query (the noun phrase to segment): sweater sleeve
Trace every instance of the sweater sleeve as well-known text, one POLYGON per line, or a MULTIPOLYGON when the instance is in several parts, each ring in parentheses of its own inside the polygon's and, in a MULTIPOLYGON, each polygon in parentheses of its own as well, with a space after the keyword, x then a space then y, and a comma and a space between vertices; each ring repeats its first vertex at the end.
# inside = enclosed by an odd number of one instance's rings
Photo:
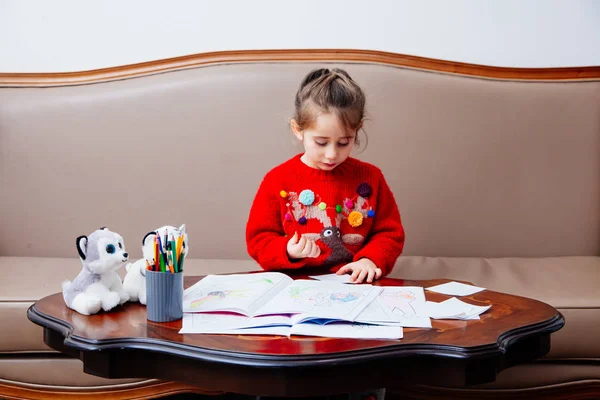
POLYGON ((374 262, 376 266, 380 268, 384 276, 391 272, 397 259, 402 252, 404 246, 405 234, 396 202, 392 193, 383 175, 380 175, 380 181, 378 186, 377 203, 375 208, 376 214, 365 244, 354 256, 353 261, 357 261, 362 258, 367 258, 374 262))
POLYGON ((281 200, 276 189, 271 174, 267 174, 259 187, 251 208, 246 228, 246 240, 248 253, 265 270, 295 269, 303 267, 308 259, 290 260, 287 254, 286 246, 290 238, 285 235, 281 220, 281 200))

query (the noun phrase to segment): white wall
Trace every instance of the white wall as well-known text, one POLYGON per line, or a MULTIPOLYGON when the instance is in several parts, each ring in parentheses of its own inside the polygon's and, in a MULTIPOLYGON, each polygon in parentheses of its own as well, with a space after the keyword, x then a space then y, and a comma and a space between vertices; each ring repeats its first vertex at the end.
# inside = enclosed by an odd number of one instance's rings
POLYGON ((600 65, 600 0, 423 0, 419 1, 369 0, 218 0, 202 1, 180 0, 107 0, 103 1, 63 0, 0 0, 0 72, 55 72, 89 70, 217 50, 299 48, 338 48, 379 50, 456 61, 499 66, 546 67, 600 65))

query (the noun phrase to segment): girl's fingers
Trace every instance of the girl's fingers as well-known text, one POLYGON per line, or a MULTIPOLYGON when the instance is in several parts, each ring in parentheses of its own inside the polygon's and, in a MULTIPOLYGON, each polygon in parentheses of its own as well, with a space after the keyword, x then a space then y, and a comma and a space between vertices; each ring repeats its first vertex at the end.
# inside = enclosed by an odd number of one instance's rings
POLYGON ((306 243, 306 247, 309 247, 310 249, 310 250, 306 256, 311 258, 314 257, 315 251, 317 246, 314 241, 310 240, 307 242, 306 243))
POLYGON ((312 243, 313 247, 311 252, 310 257, 315 258, 317 258, 320 254, 320 247, 313 241, 312 243))
POLYGON ((372 269, 369 269, 366 280, 368 283, 372 283, 374 278, 376 274, 376 271, 372 269))
POLYGON ((301 236, 297 243, 298 247, 301 249, 302 249, 306 246, 306 242, 307 240, 305 236, 301 236))
POLYGON ((362 283, 367 275, 368 274, 368 270, 367 269, 363 269, 360 273, 358 279, 357 278, 357 283, 362 283))
POLYGON ((380 268, 376 268, 375 271, 375 279, 379 279, 382 275, 382 270, 380 268))
POLYGON ((336 273, 337 275, 341 275, 346 273, 351 270, 350 269, 347 264, 339 269, 336 273))
POLYGON ((302 250, 302 254, 305 256, 309 256, 312 250, 312 243, 314 243, 310 240, 307 240, 302 250))
POLYGON ((361 270, 359 269, 355 269, 352 274, 351 277, 351 282, 356 282, 356 280, 358 277, 361 270))

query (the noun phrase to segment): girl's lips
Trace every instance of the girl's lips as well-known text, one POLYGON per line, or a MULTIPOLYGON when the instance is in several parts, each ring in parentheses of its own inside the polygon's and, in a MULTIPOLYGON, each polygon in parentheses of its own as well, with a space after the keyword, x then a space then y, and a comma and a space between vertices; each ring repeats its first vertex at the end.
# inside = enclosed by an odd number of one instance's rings
POLYGON ((327 163, 325 163, 323 164, 329 167, 333 167, 337 165, 336 163, 331 164, 327 163))

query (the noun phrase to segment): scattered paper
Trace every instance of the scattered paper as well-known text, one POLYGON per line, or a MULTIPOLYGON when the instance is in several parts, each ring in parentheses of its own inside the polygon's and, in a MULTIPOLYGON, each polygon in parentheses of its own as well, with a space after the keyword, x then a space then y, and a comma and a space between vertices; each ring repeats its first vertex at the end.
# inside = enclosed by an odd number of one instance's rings
POLYGON ((425 289, 427 290, 443 294, 455 296, 465 296, 473 294, 487 289, 475 286, 452 281, 447 283, 427 288, 425 289))
POLYGON ((454 297, 439 303, 427 301, 425 305, 425 312, 430 318, 437 319, 454 319, 467 320, 480 319, 479 315, 488 310, 492 306, 476 306, 462 301, 454 297))

